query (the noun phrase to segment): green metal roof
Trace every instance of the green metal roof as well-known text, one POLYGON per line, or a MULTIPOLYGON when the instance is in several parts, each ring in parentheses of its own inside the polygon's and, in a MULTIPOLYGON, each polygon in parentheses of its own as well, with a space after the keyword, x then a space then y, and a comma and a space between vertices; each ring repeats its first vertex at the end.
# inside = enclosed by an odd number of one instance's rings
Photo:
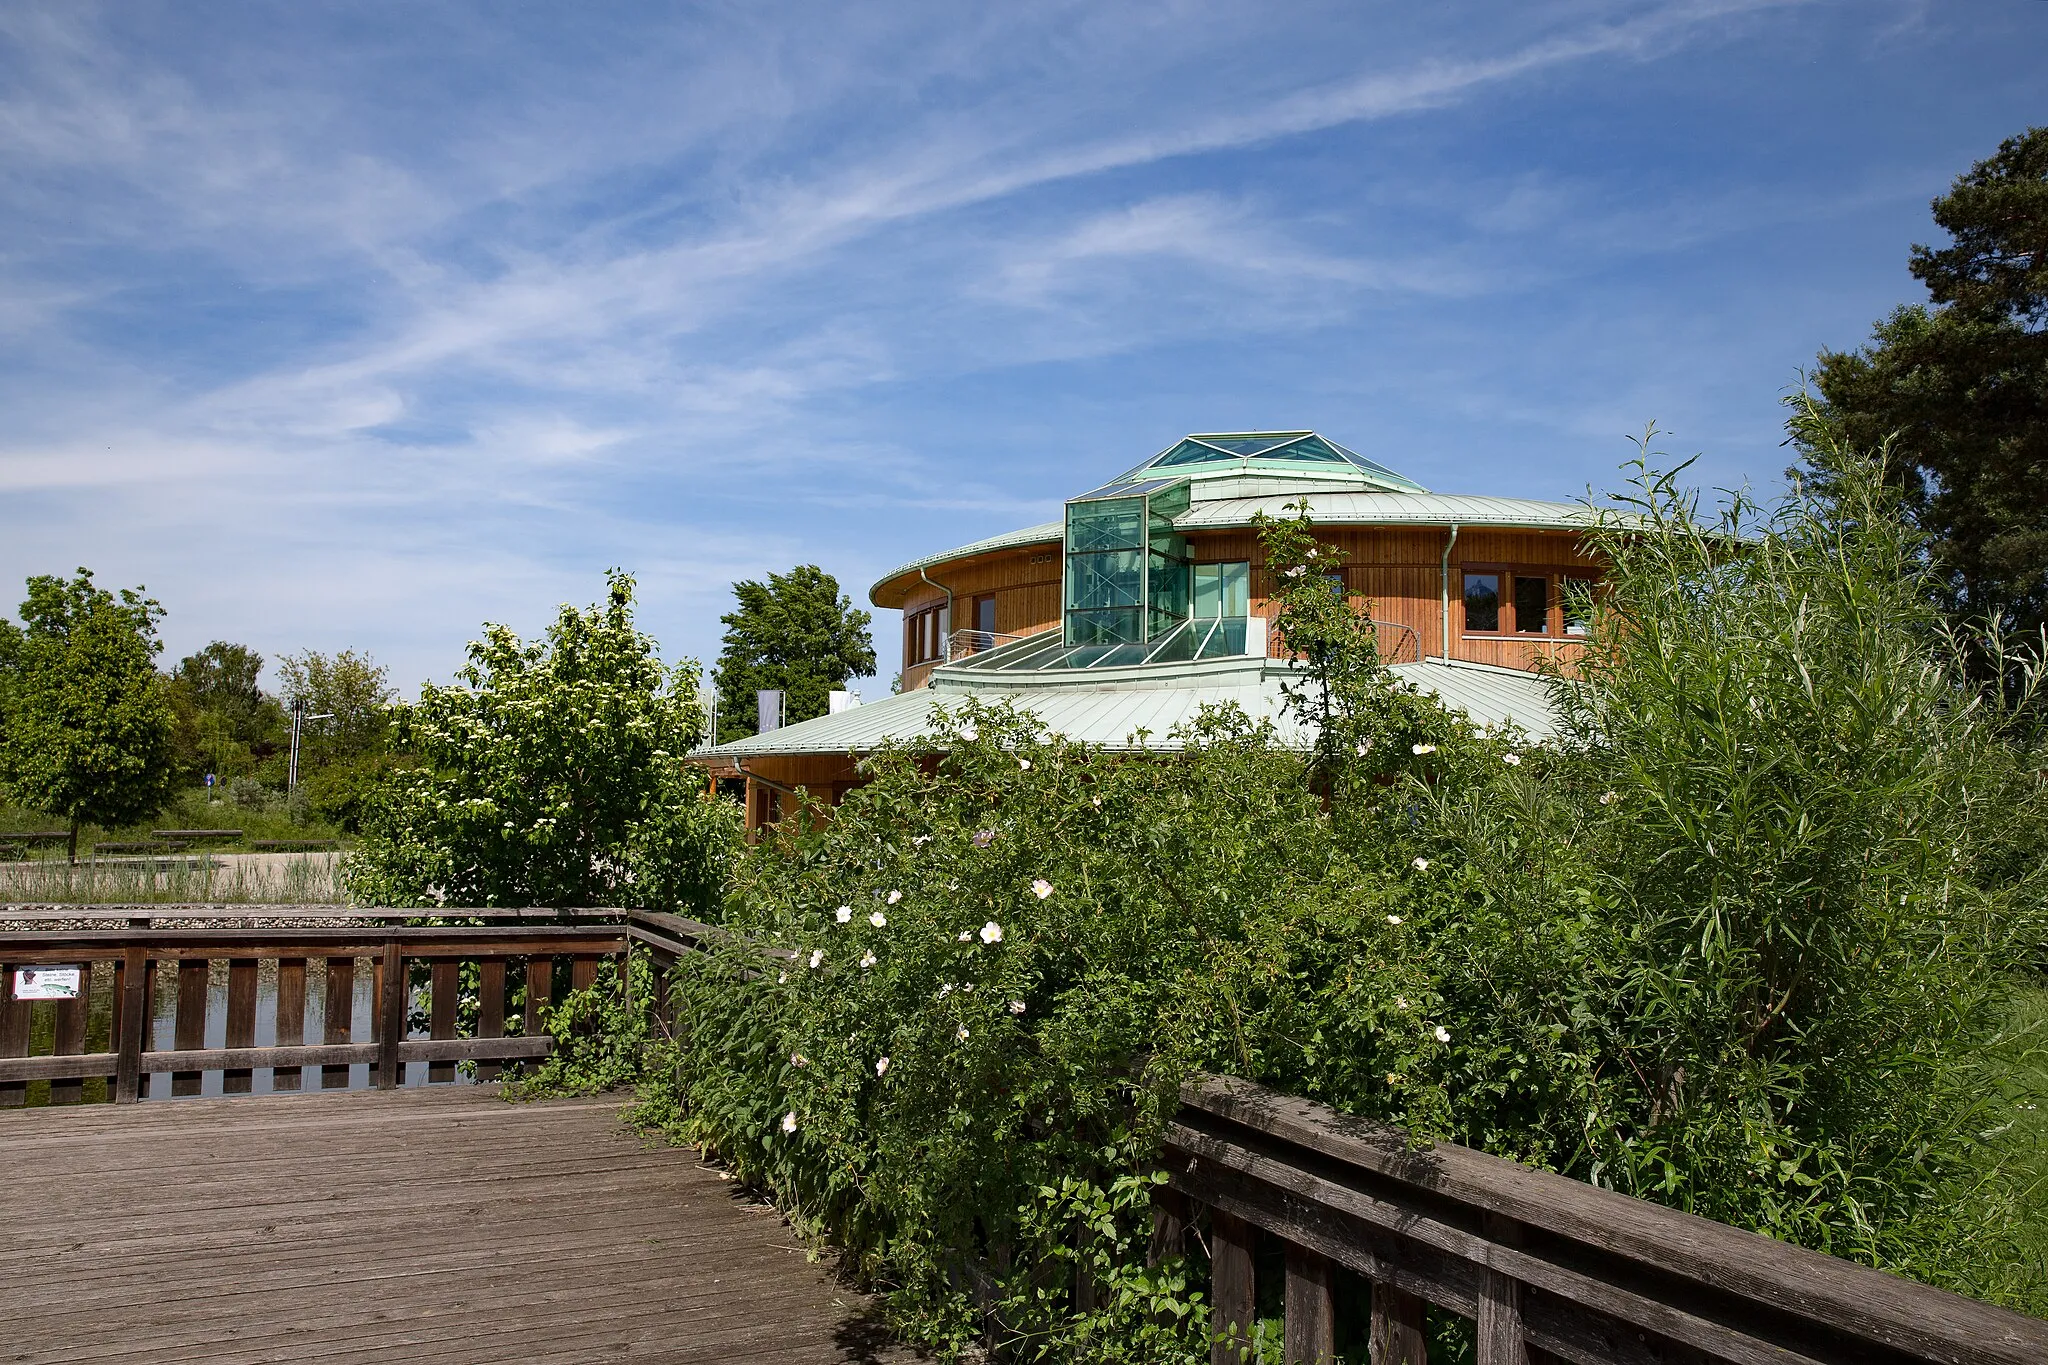
MULTIPOLYGON (((1281 685, 1294 671, 1285 661, 1241 659, 1114 670, 1123 677, 1108 681, 1069 674, 1059 680, 1017 679, 998 686, 987 679, 939 672, 939 685, 881 699, 852 709, 701 751, 699 756, 740 759, 770 756, 865 754, 892 740, 913 744, 930 729, 932 708, 977 696, 989 701, 1006 700, 1035 714, 1051 731, 1113 751, 1173 751, 1168 732, 1195 719, 1204 705, 1235 703, 1254 719, 1272 718, 1284 744, 1306 748, 1310 734, 1284 709, 1281 685)), ((1392 666, 1396 676, 1434 694, 1479 725, 1517 724, 1538 742, 1556 732, 1547 681, 1526 671, 1470 663, 1427 660, 1392 666)))
POLYGON ((1180 531, 1232 528, 1250 525, 1257 513, 1277 514, 1305 497, 1313 523, 1324 526, 1371 525, 1449 525, 1584 531, 1595 525, 1599 515, 1587 506, 1539 500, 1421 492, 1405 493, 1328 489, 1311 492, 1288 490, 1198 501, 1174 521, 1180 531))
POLYGON ((879 606, 874 596, 884 585, 903 575, 916 573, 921 569, 983 553, 1047 542, 1060 542, 1064 532, 1064 522, 1056 520, 991 537, 959 547, 921 557, 898 566, 871 585, 868 595, 872 604, 879 606))

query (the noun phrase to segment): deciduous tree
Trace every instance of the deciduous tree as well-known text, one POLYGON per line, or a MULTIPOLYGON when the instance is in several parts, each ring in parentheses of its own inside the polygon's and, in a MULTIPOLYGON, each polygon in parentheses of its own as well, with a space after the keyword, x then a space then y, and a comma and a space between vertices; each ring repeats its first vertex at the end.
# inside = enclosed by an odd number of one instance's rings
POLYGON ((756 693, 765 688, 784 692, 784 721, 792 723, 826 714, 829 693, 854 677, 870 675, 877 666, 868 613, 854 608, 834 577, 814 565, 801 565, 784 574, 769 574, 766 583, 748 579, 734 584, 738 608, 720 618, 726 629, 716 675, 718 691, 718 739, 727 742, 755 734, 758 720, 756 693))
POLYGON ((154 667, 162 607, 133 588, 113 594, 94 585, 91 572, 81 567, 74 578, 30 577, 19 626, 0 621, 0 786, 17 803, 64 818, 70 825, 69 855, 75 861, 81 824, 121 825, 156 813, 168 799, 174 782, 173 716, 165 680, 154 667))
POLYGON ((488 625, 453 687, 424 686, 418 701, 394 708, 395 741, 417 755, 420 767, 393 772, 363 818, 363 839, 346 875, 358 900, 390 905, 633 905, 657 908, 704 907, 718 894, 735 817, 727 804, 706 799, 700 778, 681 761, 704 732, 694 663, 665 669, 653 641, 632 623, 633 579, 614 571, 606 601, 583 612, 565 605, 541 641, 523 642, 505 626, 488 625))

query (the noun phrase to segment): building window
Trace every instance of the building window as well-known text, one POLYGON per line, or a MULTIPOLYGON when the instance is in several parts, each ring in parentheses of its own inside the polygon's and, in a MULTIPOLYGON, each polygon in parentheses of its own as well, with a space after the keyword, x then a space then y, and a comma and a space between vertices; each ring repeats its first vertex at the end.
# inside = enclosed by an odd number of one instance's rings
POLYGON ((905 665, 912 666, 940 659, 943 655, 947 612, 942 604, 910 614, 906 619, 905 665))
POLYGON ((1560 575, 1547 570, 1506 566, 1468 569, 1463 572, 1463 634, 1472 635, 1583 637, 1587 630, 1594 579, 1584 575, 1560 575))
POLYGON ((1192 615, 1198 619, 1242 617, 1249 615, 1249 588, 1250 566, 1247 561, 1193 565, 1193 598, 1192 615))
POLYGON ((1466 633, 1495 633, 1500 630, 1502 574, 1489 572, 1465 572, 1464 577, 1464 626, 1466 633))

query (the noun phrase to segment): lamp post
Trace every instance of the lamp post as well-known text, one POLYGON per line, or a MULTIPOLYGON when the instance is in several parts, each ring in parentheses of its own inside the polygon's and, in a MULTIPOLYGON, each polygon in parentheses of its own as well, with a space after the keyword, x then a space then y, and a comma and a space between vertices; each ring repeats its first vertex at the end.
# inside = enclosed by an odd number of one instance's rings
POLYGON ((295 793, 298 777, 302 722, 309 720, 333 719, 333 713, 306 714, 303 701, 294 701, 293 708, 288 775, 288 795, 295 793))

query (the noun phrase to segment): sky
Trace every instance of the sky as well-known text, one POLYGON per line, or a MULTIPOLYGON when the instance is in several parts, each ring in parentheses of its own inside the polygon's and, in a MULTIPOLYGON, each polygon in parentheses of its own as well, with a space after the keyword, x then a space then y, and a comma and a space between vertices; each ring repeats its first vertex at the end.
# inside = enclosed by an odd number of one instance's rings
MULTIPOLYGON (((367 650, 404 692, 451 677, 485 620, 538 633, 561 604, 597 601, 610 565, 638 576, 641 621, 671 661, 715 658, 733 580, 818 563, 863 607, 868 586, 900 561, 1057 516, 1060 502, 1196 431, 1313 428, 1438 490, 1571 500, 1617 486, 1646 424, 1707 488, 1781 482, 1782 400, 1819 349, 1860 345, 1876 318, 1923 295, 1905 269, 1909 244, 1933 236, 1927 202, 2005 137, 2048 120, 2048 4, 2041 0, 1575 0, 929 4, 156 3, 12 2, 0 8, 0 607, 27 575, 91 566, 103 586, 143 585, 165 605, 166 663, 221 638, 264 652, 367 650)), ((877 611, 878 695, 899 664, 898 614, 877 611)))

